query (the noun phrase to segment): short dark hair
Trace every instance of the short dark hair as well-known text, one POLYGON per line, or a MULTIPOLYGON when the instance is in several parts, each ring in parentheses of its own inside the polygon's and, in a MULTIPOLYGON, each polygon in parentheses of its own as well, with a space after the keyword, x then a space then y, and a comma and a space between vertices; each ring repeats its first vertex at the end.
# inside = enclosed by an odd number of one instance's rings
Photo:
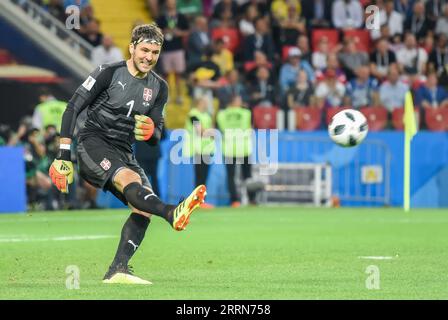
POLYGON ((132 42, 135 47, 138 43, 143 42, 154 43, 162 46, 164 39, 163 33, 156 23, 152 23, 150 24, 144 24, 136 26, 132 31, 131 44, 132 42))

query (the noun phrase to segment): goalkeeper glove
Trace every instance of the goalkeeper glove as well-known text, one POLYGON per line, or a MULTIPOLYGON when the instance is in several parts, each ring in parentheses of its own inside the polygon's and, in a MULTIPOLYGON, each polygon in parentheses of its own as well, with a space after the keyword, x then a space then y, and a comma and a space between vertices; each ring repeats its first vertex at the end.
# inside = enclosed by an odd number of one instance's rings
POLYGON ((72 162, 70 160, 70 150, 61 149, 59 154, 53 162, 50 167, 49 171, 49 175, 54 185, 63 193, 68 193, 68 185, 73 183, 74 177, 74 171, 72 162))
POLYGON ((146 141, 150 139, 154 132, 154 124, 151 118, 144 115, 135 115, 134 117, 136 121, 134 130, 135 138, 136 140, 141 141, 146 141))

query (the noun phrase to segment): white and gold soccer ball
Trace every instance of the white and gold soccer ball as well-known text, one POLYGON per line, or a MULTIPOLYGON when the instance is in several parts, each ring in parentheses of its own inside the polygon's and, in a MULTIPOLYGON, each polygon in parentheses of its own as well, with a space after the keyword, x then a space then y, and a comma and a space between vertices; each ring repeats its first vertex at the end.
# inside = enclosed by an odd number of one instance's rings
POLYGON ((352 109, 346 109, 339 112, 333 116, 331 121, 328 127, 328 132, 331 139, 337 144, 344 147, 352 147, 360 144, 365 138, 368 132, 368 126, 366 117, 359 111, 352 109))

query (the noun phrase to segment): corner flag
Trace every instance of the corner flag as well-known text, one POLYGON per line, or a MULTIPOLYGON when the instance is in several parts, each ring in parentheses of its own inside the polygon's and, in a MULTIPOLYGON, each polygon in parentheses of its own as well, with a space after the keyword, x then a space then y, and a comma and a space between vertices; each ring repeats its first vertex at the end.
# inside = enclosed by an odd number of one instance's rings
POLYGON ((411 141, 413 137, 417 132, 417 128, 415 116, 414 111, 414 106, 411 92, 409 91, 405 94, 404 117, 404 180, 403 203, 403 209, 407 212, 410 210, 410 188, 411 174, 410 170, 411 160, 411 141))

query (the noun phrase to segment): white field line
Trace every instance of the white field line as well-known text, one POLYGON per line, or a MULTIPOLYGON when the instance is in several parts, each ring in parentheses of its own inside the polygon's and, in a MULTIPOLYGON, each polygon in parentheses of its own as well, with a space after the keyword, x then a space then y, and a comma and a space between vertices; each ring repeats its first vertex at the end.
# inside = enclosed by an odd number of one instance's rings
POLYGON ((358 256, 359 259, 374 260, 390 260, 398 258, 398 255, 394 256, 396 257, 388 256, 358 256))
POLYGON ((0 238, 0 243, 4 243, 25 242, 34 242, 57 241, 65 241, 88 240, 93 240, 104 239, 115 238, 118 236, 110 235, 79 235, 77 236, 69 236, 47 237, 42 238, 24 237, 12 237, 8 238, 4 237, 0 238))

